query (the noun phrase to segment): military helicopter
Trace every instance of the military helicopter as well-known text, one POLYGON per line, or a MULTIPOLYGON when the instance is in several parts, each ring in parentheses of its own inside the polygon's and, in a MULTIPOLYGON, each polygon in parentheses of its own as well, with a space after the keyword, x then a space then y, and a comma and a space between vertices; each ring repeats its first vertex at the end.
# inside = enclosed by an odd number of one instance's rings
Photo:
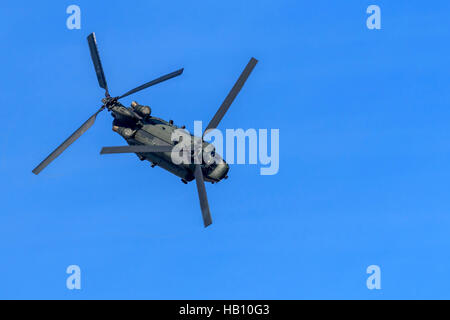
MULTIPOLYGON (((151 81, 127 92, 121 96, 111 97, 100 58, 95 33, 91 33, 87 38, 91 56, 95 69, 100 87, 105 90, 105 96, 102 100, 102 106, 77 130, 43 161, 32 172, 37 175, 43 170, 73 143, 85 133, 95 122, 98 114, 104 110, 109 111, 113 117, 113 131, 122 136, 129 146, 113 147, 106 147, 101 150, 102 155, 111 154, 135 153, 141 161, 150 161, 153 167, 158 166, 181 178, 184 184, 196 180, 202 214, 205 228, 212 224, 212 220, 205 186, 205 182, 216 183, 228 178, 229 166, 219 155, 214 155, 217 161, 194 161, 189 164, 175 164, 172 160, 172 152, 177 142, 172 141, 172 133, 178 129, 185 129, 177 127, 172 121, 168 121, 152 116, 151 108, 133 101, 129 108, 121 104, 119 100, 145 89, 181 75, 184 68, 151 81)), ((209 124, 201 138, 191 135, 194 141, 200 139, 200 143, 195 145, 191 155, 193 157, 200 152, 213 146, 203 140, 206 133, 218 126, 245 83, 258 62, 256 59, 252 58, 217 112, 209 124)))

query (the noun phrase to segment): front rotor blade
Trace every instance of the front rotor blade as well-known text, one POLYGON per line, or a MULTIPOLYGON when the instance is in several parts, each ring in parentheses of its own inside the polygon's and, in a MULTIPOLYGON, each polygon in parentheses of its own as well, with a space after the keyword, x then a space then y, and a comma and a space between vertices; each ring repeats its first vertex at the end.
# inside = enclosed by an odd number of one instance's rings
POLYGON ((94 64, 99 84, 101 88, 105 89, 106 93, 106 96, 109 96, 109 93, 107 84, 99 53, 96 39, 95 34, 94 32, 87 37, 90 50, 92 60, 94 64))
POLYGON ((130 91, 119 97, 119 99, 121 99, 130 95, 138 92, 147 88, 155 85, 173 78, 179 76, 183 73, 184 69, 180 69, 180 70, 174 72, 149 82, 130 91))
POLYGON ((52 153, 40 164, 32 172, 37 175, 44 169, 53 161, 64 151, 73 143, 87 131, 95 122, 97 115, 105 108, 103 106, 92 116, 76 131, 64 142, 52 153))
POLYGON ((114 154, 137 153, 158 153, 171 152, 173 148, 172 146, 162 146, 142 145, 134 145, 136 146, 132 146, 110 147, 105 147, 101 150, 101 154, 103 155, 108 154, 114 154))
POLYGON ((196 165, 194 174, 196 179, 197 186, 200 203, 202 212, 203 219, 205 227, 206 228, 212 224, 212 219, 211 215, 207 196, 202 169, 200 165, 196 165))
POLYGON ((255 58, 251 58, 251 59, 238 80, 228 95, 216 114, 210 123, 205 131, 205 134, 209 130, 216 129, 237 96, 242 89, 245 83, 258 62, 255 58))

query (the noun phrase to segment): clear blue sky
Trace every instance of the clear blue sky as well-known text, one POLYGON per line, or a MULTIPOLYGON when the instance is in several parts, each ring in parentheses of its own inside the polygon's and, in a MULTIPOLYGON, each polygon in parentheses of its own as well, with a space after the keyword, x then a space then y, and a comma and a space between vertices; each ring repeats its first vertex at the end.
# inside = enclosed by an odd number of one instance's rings
POLYGON ((1 1, 0 10, 2 131, 0 138, 1 211, 0 216, 0 298, 86 299, 103 298, 174 299, 449 298, 450 268, 450 127, 450 30, 448 1, 211 1, 107 1, 47 1, 1 1), (215 224, 204 231, 194 183, 187 187, 171 174, 138 161, 134 155, 100 157, 101 146, 123 145, 122 139, 111 131, 111 116, 101 113, 95 126, 37 178, 30 171, 99 107, 101 98, 85 37, 95 30, 111 92, 117 95, 162 74, 184 67, 185 75, 122 101, 128 105, 133 99, 151 106, 155 115, 193 127, 193 120, 209 121, 252 55, 261 61, 220 127, 281 129, 280 174, 270 177, 259 176, 259 166, 232 166, 228 182, 207 187, 215 224), (75 264, 82 268, 82 292, 70 292, 65 288, 67 266, 75 264), (372 32, 366 28, 366 9, 372 3, 382 7, 382 30, 372 32), (66 28, 66 7, 75 3, 82 8, 82 30, 71 31, 66 28), (366 267, 378 264, 382 270, 382 291, 369 291, 366 287, 366 267))

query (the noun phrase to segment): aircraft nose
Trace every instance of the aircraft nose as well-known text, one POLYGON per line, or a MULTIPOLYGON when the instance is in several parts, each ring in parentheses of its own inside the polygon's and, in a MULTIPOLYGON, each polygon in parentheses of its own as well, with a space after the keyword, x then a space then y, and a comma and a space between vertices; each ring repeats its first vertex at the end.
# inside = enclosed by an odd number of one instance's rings
POLYGON ((216 168, 213 171, 210 176, 214 179, 218 181, 220 181, 224 179, 227 175, 229 171, 229 165, 225 163, 221 163, 223 164, 218 164, 216 168))

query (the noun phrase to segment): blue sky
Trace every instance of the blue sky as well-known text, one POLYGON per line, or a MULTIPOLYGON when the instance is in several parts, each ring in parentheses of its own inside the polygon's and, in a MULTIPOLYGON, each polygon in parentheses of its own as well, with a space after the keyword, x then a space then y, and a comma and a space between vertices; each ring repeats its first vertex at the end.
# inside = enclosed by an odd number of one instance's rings
POLYGON ((0 215, 0 298, 83 299, 341 299, 449 298, 450 159, 449 102, 450 38, 449 1, 255 1, 197 2, 125 1, 46 1, 35 2, 3 1, 0 5, 0 28, 2 72, 0 83, 3 133, 0 137, 0 189, 2 208, 0 215), (111 116, 101 113, 95 126, 37 178, 30 171, 99 107, 102 91, 97 84, 85 37, 95 30, 110 90, 117 95, 167 72, 185 67, 183 76, 123 100, 128 105, 133 99, 151 106, 154 114, 193 128, 193 120, 209 121, 252 55, 261 61, 222 123, 221 128, 280 129, 280 174, 273 176, 259 176, 260 166, 232 166, 229 181, 207 188, 215 225, 204 231, 194 183, 185 187, 176 177, 139 161, 132 155, 102 157, 98 154, 102 146, 123 145, 122 139, 111 131, 111 116), (66 289, 66 267, 76 264, 82 268, 82 291, 73 292, 66 289), (381 6, 382 30, 373 31, 366 29, 366 9, 371 3, 381 6), (75 3, 82 9, 82 30, 66 29, 66 8, 75 3), (368 291, 366 267, 379 264, 382 271, 382 291, 368 291))

